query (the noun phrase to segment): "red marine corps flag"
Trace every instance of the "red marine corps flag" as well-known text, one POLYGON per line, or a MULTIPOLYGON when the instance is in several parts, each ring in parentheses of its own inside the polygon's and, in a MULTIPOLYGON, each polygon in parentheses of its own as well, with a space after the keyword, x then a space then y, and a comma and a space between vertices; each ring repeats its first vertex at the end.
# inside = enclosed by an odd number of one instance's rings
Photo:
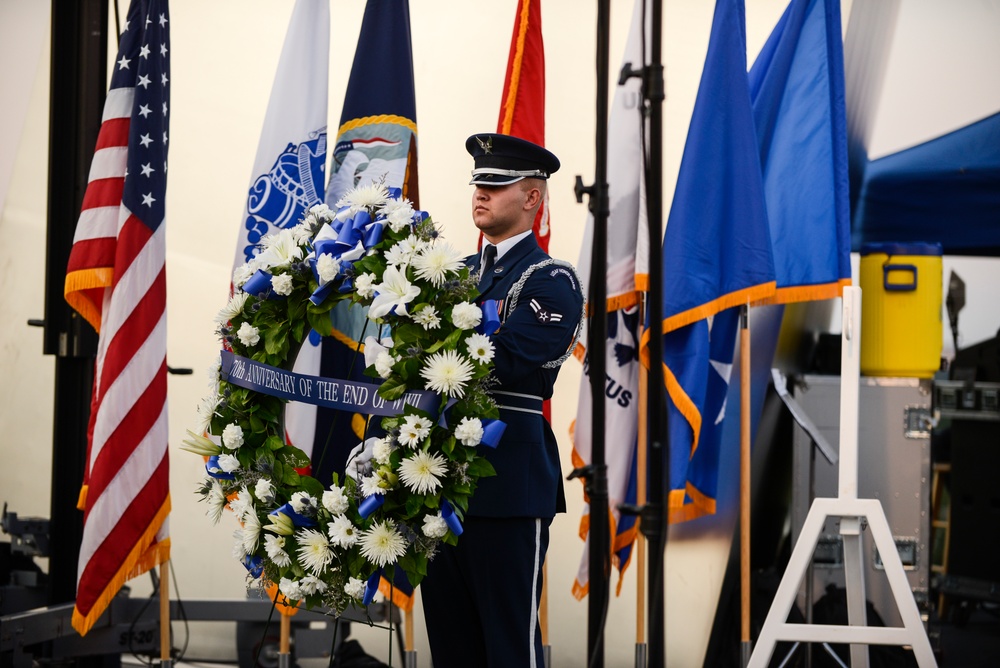
POLYGON ((170 72, 167 0, 132 0, 123 30, 86 191, 67 269, 65 299, 100 332, 90 419, 86 471, 79 505, 85 516, 79 562, 77 597, 71 624, 83 635, 90 629, 125 582, 169 559, 167 520, 170 507, 167 447, 165 272, 165 210, 170 72))

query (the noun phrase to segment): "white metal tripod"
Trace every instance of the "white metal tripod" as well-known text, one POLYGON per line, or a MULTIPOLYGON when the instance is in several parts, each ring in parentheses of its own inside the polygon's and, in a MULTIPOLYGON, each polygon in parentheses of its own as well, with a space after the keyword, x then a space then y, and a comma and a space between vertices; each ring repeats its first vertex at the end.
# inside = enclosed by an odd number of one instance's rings
POLYGON ((858 428, 861 327, 861 290, 857 287, 845 287, 843 293, 843 319, 841 378, 839 490, 837 498, 818 498, 814 500, 799 536, 749 662, 749 668, 766 668, 778 641, 844 643, 851 644, 851 663, 854 668, 868 668, 868 644, 911 646, 920 668, 937 666, 882 506, 877 499, 857 499, 858 457, 858 428), (819 539, 827 517, 840 518, 840 532, 843 539, 845 580, 848 612, 848 625, 791 624, 786 621, 819 539), (902 621, 903 627, 867 627, 862 533, 865 520, 881 557, 886 575, 902 621))

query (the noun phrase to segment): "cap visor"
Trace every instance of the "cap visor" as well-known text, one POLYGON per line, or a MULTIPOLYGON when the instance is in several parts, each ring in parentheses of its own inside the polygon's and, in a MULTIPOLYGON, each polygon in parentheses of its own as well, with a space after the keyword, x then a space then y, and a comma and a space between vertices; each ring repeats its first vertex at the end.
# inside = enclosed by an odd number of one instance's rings
POLYGON ((468 183, 471 185, 494 186, 505 186, 522 180, 526 177, 518 176, 512 176, 493 174, 473 174, 473 179, 468 183))

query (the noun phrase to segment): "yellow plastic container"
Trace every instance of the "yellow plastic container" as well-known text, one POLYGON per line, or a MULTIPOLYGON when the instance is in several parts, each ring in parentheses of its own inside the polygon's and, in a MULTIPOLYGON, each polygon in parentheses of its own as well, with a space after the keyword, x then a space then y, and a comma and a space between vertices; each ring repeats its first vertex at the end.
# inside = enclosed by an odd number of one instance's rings
POLYGON ((863 292, 862 307, 861 372, 866 375, 931 378, 940 367, 942 344, 942 248, 939 243, 873 243, 862 246, 860 265, 860 286, 863 292))

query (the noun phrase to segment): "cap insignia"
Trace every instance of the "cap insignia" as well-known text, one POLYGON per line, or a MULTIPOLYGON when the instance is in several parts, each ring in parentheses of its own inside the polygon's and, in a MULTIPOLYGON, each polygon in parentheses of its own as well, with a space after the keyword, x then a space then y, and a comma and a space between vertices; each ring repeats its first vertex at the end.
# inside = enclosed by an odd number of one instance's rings
POLYGON ((492 154, 492 137, 489 137, 484 141, 477 136, 476 139, 482 149, 486 155, 492 154))

